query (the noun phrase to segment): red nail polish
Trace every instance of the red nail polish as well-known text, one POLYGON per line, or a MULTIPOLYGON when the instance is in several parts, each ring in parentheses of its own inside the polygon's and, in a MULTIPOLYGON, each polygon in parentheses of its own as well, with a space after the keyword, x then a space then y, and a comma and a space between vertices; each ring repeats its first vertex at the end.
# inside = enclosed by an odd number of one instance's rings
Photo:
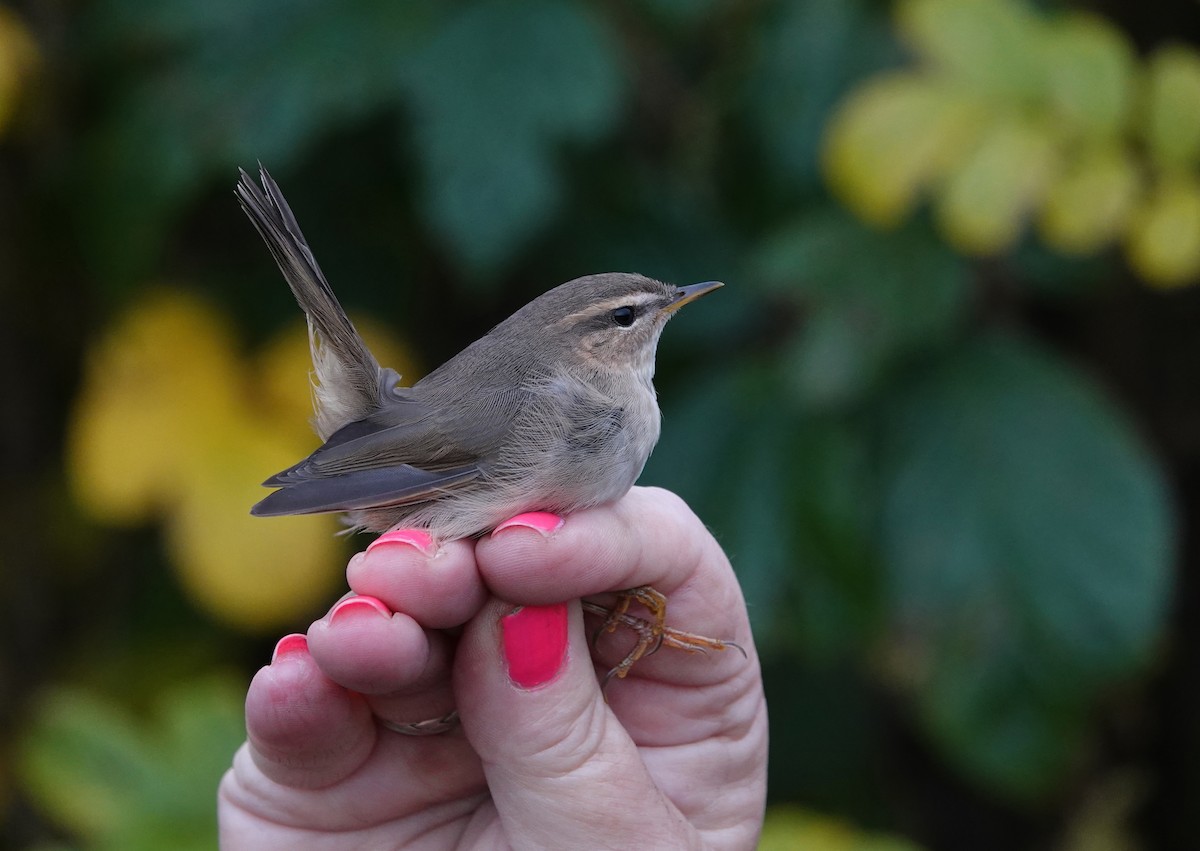
POLYGON ((544 537, 548 537, 562 527, 564 520, 561 516, 550 512, 537 511, 520 514, 500 524, 493 530, 492 536, 506 529, 516 527, 531 528, 541 533, 544 537))
POLYGON ((567 607, 565 603, 544 606, 525 606, 502 619, 503 650, 510 680, 521 689, 533 689, 545 684, 553 679, 561 669, 566 656, 567 642, 567 607))
POLYGON ((402 544, 410 546, 428 556, 433 554, 436 549, 434 540, 430 534, 420 529, 392 529, 382 534, 368 545, 365 552, 369 553, 379 547, 391 544, 402 544))
POLYGON ((374 612, 389 618, 392 613, 385 604, 376 598, 369 596, 360 595, 346 598, 335 605, 328 616, 331 623, 338 620, 339 616, 347 612, 374 612))
POLYGON ((280 639, 276 645, 273 652, 271 664, 275 664, 282 657, 302 654, 306 654, 308 650, 307 637, 302 634, 289 634, 280 639))

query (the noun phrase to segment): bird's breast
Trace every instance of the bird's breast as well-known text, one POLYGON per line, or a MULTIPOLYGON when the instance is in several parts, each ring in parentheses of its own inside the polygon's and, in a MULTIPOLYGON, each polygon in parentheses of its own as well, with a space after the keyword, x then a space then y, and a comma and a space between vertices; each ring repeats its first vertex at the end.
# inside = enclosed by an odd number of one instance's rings
POLYGON ((653 391, 637 380, 614 381, 588 380, 562 374, 539 384, 526 407, 517 415, 503 451, 497 456, 488 476, 505 490, 523 490, 541 500, 544 508, 567 511, 616 500, 635 482, 660 434, 660 414, 653 391))

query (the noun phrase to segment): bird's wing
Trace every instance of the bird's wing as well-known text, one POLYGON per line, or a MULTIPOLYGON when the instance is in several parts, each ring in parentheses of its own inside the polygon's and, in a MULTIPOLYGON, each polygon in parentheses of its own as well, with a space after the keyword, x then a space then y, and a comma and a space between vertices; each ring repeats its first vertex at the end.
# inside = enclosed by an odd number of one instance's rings
POLYGON ((251 513, 264 515, 325 512, 411 503, 430 499, 478 477, 508 428, 504 417, 461 411, 454 423, 445 421, 444 400, 427 403, 406 389, 394 390, 381 409, 366 419, 345 426, 306 459, 264 481, 264 486, 281 488, 255 505, 251 513), (477 427, 464 430, 463 422, 479 422, 477 427))
POLYGON ((257 516, 271 516, 345 511, 419 502, 439 496, 448 490, 476 478, 481 472, 474 466, 431 472, 407 465, 395 465, 300 481, 277 490, 253 506, 251 513, 257 516))
POLYGON ((479 392, 469 401, 465 399, 452 402, 437 397, 426 403, 414 390, 398 388, 391 392, 380 409, 368 417, 338 429, 327 442, 302 461, 263 482, 267 487, 284 487, 309 480, 343 475, 353 472, 406 465, 430 472, 461 469, 488 460, 505 440, 512 417, 510 410, 514 399, 523 396, 519 391, 503 394, 508 404, 498 404, 479 392))

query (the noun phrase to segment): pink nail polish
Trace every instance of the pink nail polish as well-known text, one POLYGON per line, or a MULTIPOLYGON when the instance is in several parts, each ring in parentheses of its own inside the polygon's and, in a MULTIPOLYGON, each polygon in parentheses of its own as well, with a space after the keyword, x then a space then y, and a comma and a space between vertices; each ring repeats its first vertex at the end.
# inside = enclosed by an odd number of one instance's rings
POLYGON ((564 523, 564 518, 554 513, 538 511, 520 514, 498 525, 492 532, 493 536, 506 529, 516 527, 522 527, 536 530, 545 537, 549 537, 561 528, 564 523))
POLYGON ((528 690, 536 688, 550 682, 560 671, 566 658, 568 617, 566 603, 545 606, 526 606, 503 618, 501 622, 504 655, 507 665, 509 678, 517 687, 528 690))
POLYGON ((373 612, 389 618, 392 613, 386 605, 376 598, 369 596, 360 595, 346 598, 335 605, 328 616, 331 623, 336 621, 341 617, 344 621, 346 612, 357 612, 361 613, 373 612))
POLYGON ((377 538, 365 549, 369 553, 379 547, 391 544, 403 544, 413 547, 428 557, 436 551, 435 543, 431 535, 421 529, 393 529, 384 533, 377 538))
POLYGON ((283 657, 304 654, 308 654, 308 647, 306 635, 300 634, 289 634, 280 639, 277 643, 273 651, 271 664, 274 664, 283 657))

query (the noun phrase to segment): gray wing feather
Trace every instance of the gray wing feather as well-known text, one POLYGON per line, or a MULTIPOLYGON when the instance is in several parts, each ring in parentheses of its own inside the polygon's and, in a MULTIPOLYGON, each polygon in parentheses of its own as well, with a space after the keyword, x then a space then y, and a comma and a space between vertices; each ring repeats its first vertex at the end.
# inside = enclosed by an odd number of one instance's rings
POLYGON ((415 503, 441 495, 445 490, 468 482, 480 474, 477 467, 452 469, 439 472, 430 472, 406 465, 368 470, 298 482, 268 495, 251 509, 252 515, 265 516, 335 512, 415 503))

